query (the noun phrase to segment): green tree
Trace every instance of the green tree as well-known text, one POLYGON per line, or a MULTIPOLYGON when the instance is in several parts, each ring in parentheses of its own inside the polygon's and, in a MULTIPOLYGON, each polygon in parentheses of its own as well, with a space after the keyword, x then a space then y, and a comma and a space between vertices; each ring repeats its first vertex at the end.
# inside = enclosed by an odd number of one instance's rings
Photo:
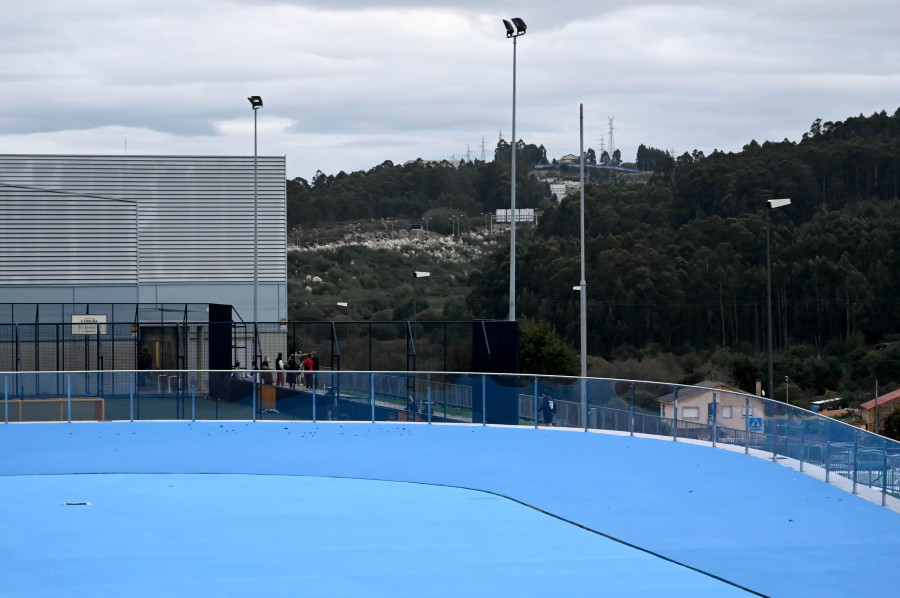
POLYGON ((562 340, 553 328, 546 322, 523 319, 519 323, 519 347, 520 351, 519 368, 522 373, 569 376, 579 374, 578 356, 575 351, 562 340))
POLYGON ((900 409, 895 409, 883 420, 883 424, 881 434, 889 438, 896 440, 900 440, 900 409))

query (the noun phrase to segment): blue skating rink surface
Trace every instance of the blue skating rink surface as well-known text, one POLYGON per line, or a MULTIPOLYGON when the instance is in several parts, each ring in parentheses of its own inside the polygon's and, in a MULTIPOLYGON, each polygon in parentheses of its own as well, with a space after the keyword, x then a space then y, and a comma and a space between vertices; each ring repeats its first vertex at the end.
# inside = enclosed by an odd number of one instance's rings
POLYGON ((460 596, 896 596, 895 561, 900 552, 900 514, 781 465, 740 453, 668 440, 566 430, 422 424, 323 422, 119 422, 0 424, 0 596, 460 596))

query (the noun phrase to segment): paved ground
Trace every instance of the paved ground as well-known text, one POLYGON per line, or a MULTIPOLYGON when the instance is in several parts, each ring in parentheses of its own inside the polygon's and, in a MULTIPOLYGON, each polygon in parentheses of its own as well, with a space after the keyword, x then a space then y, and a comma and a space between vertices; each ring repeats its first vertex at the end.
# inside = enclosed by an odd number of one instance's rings
POLYGON ((124 422, 0 425, 0 529, 0 573, 5 595, 216 595, 417 596, 503 595, 712 596, 749 595, 740 586, 770 597, 891 595, 895 592, 894 559, 900 552, 900 515, 781 465, 733 452, 671 441, 561 430, 450 425, 271 422, 124 422), (63 502, 91 502, 83 506, 63 506, 63 502), (371 480, 412 482, 416 484, 387 484, 371 480))

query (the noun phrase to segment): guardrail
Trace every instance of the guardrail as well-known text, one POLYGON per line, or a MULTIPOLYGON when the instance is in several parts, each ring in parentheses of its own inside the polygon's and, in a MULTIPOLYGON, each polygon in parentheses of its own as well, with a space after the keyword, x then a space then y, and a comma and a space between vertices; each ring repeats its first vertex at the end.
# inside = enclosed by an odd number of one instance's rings
POLYGON ((449 372, 318 371, 287 376, 283 385, 264 384, 259 372, 192 370, 122 370, 70 372, 1 372, 3 423, 48 421, 177 420, 391 421, 548 426, 648 435, 705 443, 764 456, 800 470, 818 468, 827 483, 836 475, 850 483, 855 494, 860 484, 880 491, 883 506, 890 495, 900 499, 900 443, 796 407, 752 395, 711 388, 632 380, 479 373, 449 372))

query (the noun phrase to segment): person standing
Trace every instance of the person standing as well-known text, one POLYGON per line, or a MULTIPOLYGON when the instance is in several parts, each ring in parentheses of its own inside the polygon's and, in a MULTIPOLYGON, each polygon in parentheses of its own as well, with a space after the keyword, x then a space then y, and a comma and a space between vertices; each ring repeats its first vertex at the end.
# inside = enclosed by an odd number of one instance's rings
POLYGON ((553 427, 553 418, 557 411, 557 406, 555 400, 546 392, 542 392, 542 401, 540 407, 545 425, 553 427))
POLYGON ((285 373, 284 375, 285 366, 282 354, 280 351, 277 355, 275 362, 276 378, 276 385, 280 387, 285 385, 285 381, 285 373))
POLYGON ((303 361, 303 370, 305 370, 304 378, 306 389, 312 389, 313 385, 313 377, 312 370, 313 372, 314 362, 312 357, 310 353, 303 361))
POLYGON ((296 361, 295 354, 291 353, 289 356, 288 361, 286 365, 287 375, 287 383, 289 387, 293 390, 295 388, 296 380, 296 370, 298 369, 298 365, 296 361))
POLYGON ((262 371, 262 379, 264 384, 271 385, 273 384, 273 378, 272 374, 270 370, 269 360, 268 356, 265 356, 261 364, 260 368, 262 371))

